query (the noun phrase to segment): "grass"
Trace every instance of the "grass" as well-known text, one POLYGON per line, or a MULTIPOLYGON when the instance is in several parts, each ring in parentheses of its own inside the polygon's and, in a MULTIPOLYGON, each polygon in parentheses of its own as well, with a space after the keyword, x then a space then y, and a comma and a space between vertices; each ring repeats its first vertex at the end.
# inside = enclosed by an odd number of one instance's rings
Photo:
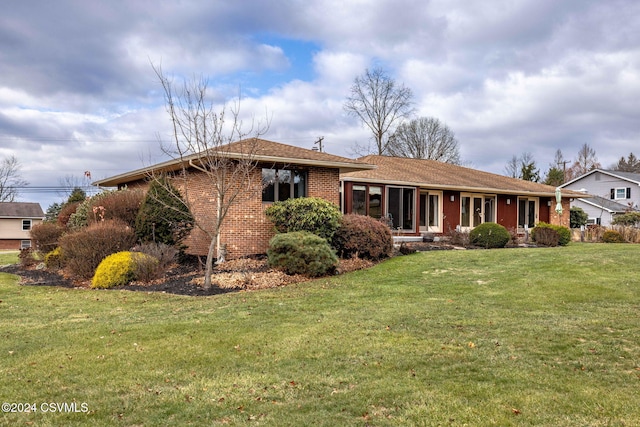
POLYGON ((640 424, 640 325, 637 318, 640 305, 640 245, 575 244, 562 248, 430 252, 392 259, 372 269, 272 290, 193 298, 161 294, 19 286, 14 276, 0 274, 0 391, 2 402, 34 402, 39 410, 29 413, 0 413, 0 424, 67 425, 359 425, 631 426, 640 424), (86 404, 87 413, 43 412, 40 405, 49 402, 86 404))

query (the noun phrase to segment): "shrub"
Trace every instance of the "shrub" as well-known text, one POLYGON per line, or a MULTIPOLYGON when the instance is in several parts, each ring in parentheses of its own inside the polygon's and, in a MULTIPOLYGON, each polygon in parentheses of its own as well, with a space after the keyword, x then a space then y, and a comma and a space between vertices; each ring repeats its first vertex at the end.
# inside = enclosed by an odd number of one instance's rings
POLYGON ((108 220, 121 220, 130 227, 134 227, 136 217, 144 196, 143 190, 129 190, 125 189, 116 191, 105 191, 85 200, 79 204, 75 212, 69 217, 69 225, 71 228, 78 229, 85 227, 91 224, 108 220))
POLYGON ((29 267, 34 265, 38 262, 35 256, 34 250, 31 248, 25 248, 20 250, 18 257, 20 265, 24 267, 29 267))
POLYGON ((71 217, 76 211, 81 202, 75 202, 70 202, 63 205, 59 213, 57 218, 57 222, 60 226, 67 227, 69 223, 71 217))
POLYGON ((627 213, 615 216, 611 223, 614 225, 626 226, 635 227, 640 227, 640 212, 627 212, 627 213))
POLYGON ((278 232, 282 233, 286 233, 298 231, 305 231, 310 232, 330 241, 340 225, 340 219, 342 215, 338 207, 332 203, 323 199, 314 197, 307 197, 305 198, 295 198, 280 202, 275 202, 265 210, 265 214, 274 224, 278 232))
POLYGON ((147 257, 140 257, 136 258, 136 277, 143 282, 148 282, 152 280, 163 276, 166 272, 176 261, 178 250, 171 246, 160 243, 146 243, 135 246, 131 251, 148 255, 147 257))
POLYGON ((510 241, 511 236, 506 228, 498 223, 487 222, 479 225, 469 232, 469 240, 472 245, 488 248, 503 248, 510 241))
POLYGON ((192 230, 194 222, 193 216, 177 190, 165 179, 153 180, 136 216, 135 225, 136 233, 141 242, 155 242, 170 245, 178 245, 192 230))
POLYGON ((579 228, 586 225, 588 220, 588 215, 582 208, 578 207, 570 207, 570 228, 579 228))
POLYGON ((389 228, 379 221, 369 216, 352 214, 348 214, 343 216, 340 222, 340 226, 334 235, 332 242, 338 253, 342 258, 350 258, 356 255, 362 258, 377 260, 391 256, 393 249, 393 239, 389 228))
POLYGON ((49 222, 43 222, 33 226, 30 232, 31 239, 34 241, 36 249, 42 253, 45 254, 49 253, 57 247, 59 238, 64 234, 65 228, 57 223, 49 222))
POLYGON ((87 221, 88 225, 105 220, 116 219, 121 220, 131 227, 135 227, 136 219, 143 200, 146 195, 142 189, 122 190, 102 193, 92 198, 89 205, 90 209, 87 221))
POLYGON ((626 242, 622 234, 619 232, 615 230, 609 230, 605 231, 602 237, 602 241, 605 243, 624 243, 626 242))
POLYGON ((90 225, 82 230, 66 234, 60 239, 60 246, 64 254, 66 266, 72 274, 82 279, 88 279, 92 277, 97 266, 108 255, 131 248, 135 243, 136 238, 134 231, 123 222, 115 220, 110 220, 90 225))
MULTIPOLYGON (((558 245, 565 246, 571 241, 571 230, 567 227, 540 222, 533 228, 532 233, 532 239, 538 243, 538 239, 537 237, 538 233, 545 233, 543 229, 550 229, 555 230, 558 236, 558 241, 556 245, 549 245, 554 246, 558 245)), ((548 235, 550 233, 546 233, 548 235)))
POLYGON ((470 232, 457 229, 449 229, 448 234, 450 243, 455 246, 460 246, 465 247, 469 246, 470 242, 470 232))
POLYGON ((267 252, 269 265, 283 270, 288 274, 300 274, 312 277, 322 276, 334 270, 337 264, 337 257, 326 240, 312 233, 305 231, 297 231, 288 233, 278 234, 271 239, 269 243, 269 248, 267 252))
POLYGON ((149 260, 155 260, 148 255, 136 252, 122 251, 110 255, 103 259, 98 266, 92 279, 91 287, 105 289, 126 285, 136 278, 136 264, 144 265, 149 260), (142 258, 146 259, 143 262, 142 258))
POLYGON ((550 227, 539 227, 535 232, 535 241, 540 245, 553 247, 558 246, 560 238, 557 231, 550 227))
POLYGON ((64 265, 64 260, 62 250, 60 247, 56 247, 56 248, 46 254, 44 258, 44 262, 46 267, 52 269, 61 269, 64 265))

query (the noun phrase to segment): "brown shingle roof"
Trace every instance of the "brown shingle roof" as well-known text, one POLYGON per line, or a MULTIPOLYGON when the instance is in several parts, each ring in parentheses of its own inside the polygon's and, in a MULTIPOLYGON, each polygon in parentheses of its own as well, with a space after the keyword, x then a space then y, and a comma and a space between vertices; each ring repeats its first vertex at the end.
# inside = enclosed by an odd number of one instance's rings
POLYGON ((0 202, 0 218, 23 218, 27 219, 44 218, 44 213, 39 203, 21 202, 0 202))
MULTIPOLYGON (((269 164, 316 166, 335 168, 343 172, 370 169, 375 167, 368 163, 339 156, 257 138, 252 138, 224 145, 218 148, 217 152, 228 158, 240 158, 250 153, 251 158, 258 162, 269 164)), ((146 178, 149 172, 156 170, 177 170, 180 166, 180 160, 175 159, 169 161, 115 176, 94 182, 94 185, 110 187, 146 178)), ((183 159, 186 163, 189 159, 196 160, 202 155, 193 155, 183 159)))
MULTIPOLYGON (((527 194, 541 196, 555 196, 555 187, 529 181, 504 176, 451 164, 430 160, 371 155, 358 159, 366 162, 377 165, 377 169, 346 173, 341 175, 341 179, 350 181, 375 182, 404 185, 410 185, 442 190, 451 190, 508 194, 527 194)), ((585 197, 582 193, 578 194, 567 190, 562 190, 563 195, 571 197, 585 197)))

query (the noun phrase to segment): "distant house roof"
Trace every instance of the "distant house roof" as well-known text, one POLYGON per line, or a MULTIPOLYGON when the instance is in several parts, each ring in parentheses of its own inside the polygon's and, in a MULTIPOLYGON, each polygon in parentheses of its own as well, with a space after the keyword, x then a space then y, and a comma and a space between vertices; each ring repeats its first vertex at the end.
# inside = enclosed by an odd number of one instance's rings
POLYGON ((594 169, 562 185, 561 187, 565 187, 571 184, 581 180, 588 176, 596 173, 600 173, 633 183, 639 185, 640 185, 640 173, 626 172, 618 171, 614 170, 598 169, 594 169))
MULTIPOLYGON (((456 165, 430 160, 371 155, 363 157, 358 160, 377 165, 377 169, 351 172, 340 175, 342 180, 352 181, 417 186, 434 189, 507 194, 555 197, 555 187, 529 181, 504 176, 456 165)), ((562 194, 566 197, 586 197, 583 193, 563 189, 562 194)))
POLYGON ((628 205, 624 204, 605 198, 598 196, 592 196, 589 199, 581 198, 576 199, 584 203, 606 211, 612 213, 623 213, 633 208, 628 205))
POLYGON ((44 213, 39 203, 23 202, 0 202, 0 218, 13 218, 36 219, 44 218, 44 213))
MULTIPOLYGON (((368 169, 375 167, 368 163, 339 156, 257 138, 253 138, 235 142, 218 147, 215 151, 218 155, 230 158, 243 158, 248 155, 256 162, 279 165, 299 165, 335 168, 343 172, 368 169)), ((180 159, 175 159, 94 182, 93 185, 111 187, 145 178, 153 171, 169 171, 181 169, 182 165, 202 157, 202 154, 194 154, 180 159)))

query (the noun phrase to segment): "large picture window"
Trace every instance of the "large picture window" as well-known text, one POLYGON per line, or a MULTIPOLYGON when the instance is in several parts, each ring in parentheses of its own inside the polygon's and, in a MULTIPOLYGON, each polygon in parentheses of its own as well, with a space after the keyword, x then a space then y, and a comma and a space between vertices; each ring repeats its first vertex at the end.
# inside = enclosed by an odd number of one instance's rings
POLYGON ((307 193, 307 172, 300 170, 274 169, 262 168, 262 201, 266 202, 283 201, 292 198, 306 197, 307 193))
POLYGON ((402 230, 411 231, 414 229, 415 213, 415 188, 397 187, 387 187, 388 196, 387 199, 387 211, 392 224, 392 228, 402 230))

